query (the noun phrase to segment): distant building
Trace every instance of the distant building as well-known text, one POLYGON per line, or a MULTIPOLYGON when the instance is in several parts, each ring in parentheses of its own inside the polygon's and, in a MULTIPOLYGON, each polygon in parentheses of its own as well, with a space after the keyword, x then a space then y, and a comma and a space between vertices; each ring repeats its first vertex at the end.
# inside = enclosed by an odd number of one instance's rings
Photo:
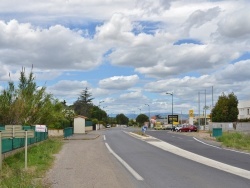
POLYGON ((243 119, 250 118, 250 101, 239 101, 238 106, 239 113, 238 115, 238 119, 243 119))

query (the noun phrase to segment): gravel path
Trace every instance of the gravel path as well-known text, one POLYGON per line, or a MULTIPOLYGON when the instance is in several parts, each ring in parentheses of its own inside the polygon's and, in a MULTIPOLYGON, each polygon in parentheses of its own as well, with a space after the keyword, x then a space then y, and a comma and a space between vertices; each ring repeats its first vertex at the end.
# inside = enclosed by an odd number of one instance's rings
POLYGON ((92 139, 75 139, 65 140, 65 143, 61 151, 56 156, 55 164, 51 170, 47 174, 44 180, 46 187, 57 188, 108 188, 112 187, 121 188, 134 187, 129 174, 113 156, 109 152, 106 147, 102 137, 101 132, 98 133, 101 135, 92 139))

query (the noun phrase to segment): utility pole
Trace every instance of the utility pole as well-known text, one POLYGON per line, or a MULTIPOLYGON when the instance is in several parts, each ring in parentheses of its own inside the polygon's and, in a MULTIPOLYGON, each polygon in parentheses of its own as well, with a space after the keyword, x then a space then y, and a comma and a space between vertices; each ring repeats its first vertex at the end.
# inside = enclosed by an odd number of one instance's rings
POLYGON ((206 88, 205 91, 205 120, 204 118, 205 122, 204 123, 206 128, 206 108, 207 110, 206 101, 206 88))
POLYGON ((149 108, 149 128, 151 128, 151 124, 150 111, 150 105, 148 104, 144 104, 147 105, 149 108))
POLYGON ((172 131, 173 129, 173 92, 171 93, 167 93, 169 92, 165 93, 172 96, 172 131))

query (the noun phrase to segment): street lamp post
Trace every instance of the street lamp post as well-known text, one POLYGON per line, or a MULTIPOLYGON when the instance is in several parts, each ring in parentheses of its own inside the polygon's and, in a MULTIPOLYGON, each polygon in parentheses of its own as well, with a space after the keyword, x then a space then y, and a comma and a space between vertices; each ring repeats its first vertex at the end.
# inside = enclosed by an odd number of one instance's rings
POLYGON ((170 95, 172 96, 172 129, 173 131, 173 92, 171 93, 166 92, 168 93, 165 94, 170 95))
MULTIPOLYGON (((99 101, 99 105, 98 106, 100 110, 100 104, 104 102, 105 101, 99 101)), ((100 121, 102 117, 101 118, 98 114, 99 118, 98 117, 99 120, 100 121)))
POLYGON ((144 104, 147 105, 149 108, 149 128, 151 128, 151 124, 150 111, 150 105, 148 104, 144 104))

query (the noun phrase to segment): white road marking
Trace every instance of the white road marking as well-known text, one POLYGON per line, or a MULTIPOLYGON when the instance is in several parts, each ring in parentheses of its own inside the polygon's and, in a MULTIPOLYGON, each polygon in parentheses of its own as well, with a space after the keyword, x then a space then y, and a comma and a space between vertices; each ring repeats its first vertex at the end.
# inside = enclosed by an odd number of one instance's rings
MULTIPOLYGON (((143 136, 138 135, 138 136, 134 138, 138 138, 138 137, 142 140, 146 141, 148 143, 166 151, 169 152, 173 153, 177 155, 188 159, 202 164, 205 165, 221 170, 235 175, 240 176, 247 179, 250 179, 250 171, 246 170, 219 162, 208 158, 185 150, 170 144, 154 137, 150 136, 148 137, 152 138, 150 140, 146 140, 143 136), (149 141, 153 139, 157 140, 157 142, 153 141, 149 141)), ((131 132, 129 134, 132 136, 136 134, 131 132)), ((223 149, 212 145, 210 145, 210 146, 221 149, 223 149)), ((207 145, 209 145, 209 144, 204 143, 207 145)))
POLYGON ((206 145, 217 148, 218 149, 222 149, 231 151, 244 154, 249 155, 250 155, 250 153, 243 152, 231 149, 226 148, 222 148, 212 145, 206 143, 202 141, 197 139, 198 138, 193 137, 195 140, 205 145, 206 145))
POLYGON ((245 170, 240 168, 225 164, 211 159, 198 155, 188 151, 182 149, 172 145, 168 143, 163 141, 155 142, 148 141, 148 143, 164 150, 175 154, 179 156, 183 157, 196 162, 209 166, 223 171, 240 176, 247 179, 250 179, 250 171, 245 170))
POLYGON ((199 142, 203 144, 208 146, 217 148, 218 149, 222 149, 222 148, 212 145, 206 143, 202 141, 197 139, 197 138, 194 137, 192 138, 199 142))
POLYGON ((105 143, 106 146, 110 152, 111 153, 115 156, 118 160, 119 161, 123 164, 125 168, 127 168, 128 171, 138 180, 143 181, 144 179, 131 167, 121 158, 113 151, 107 143, 105 143))
POLYGON ((106 140, 105 134, 104 136, 103 134, 103 139, 106 140))

